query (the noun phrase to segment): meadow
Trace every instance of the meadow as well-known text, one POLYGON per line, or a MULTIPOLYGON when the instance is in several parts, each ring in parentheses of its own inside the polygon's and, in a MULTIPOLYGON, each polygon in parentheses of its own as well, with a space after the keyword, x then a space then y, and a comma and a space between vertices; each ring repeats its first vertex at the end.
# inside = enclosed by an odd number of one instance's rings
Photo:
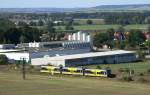
POLYGON ((108 64, 96 65, 86 66, 89 68, 97 68, 97 66, 101 66, 99 67, 104 68, 110 67, 113 73, 118 73, 118 70, 121 68, 129 68, 135 71, 136 74, 142 73, 146 73, 149 69, 150 71, 150 60, 146 60, 142 62, 125 63, 115 64, 108 64))
POLYGON ((39 75, 34 75, 28 74, 26 80, 23 80, 20 73, 10 73, 0 72, 0 95, 149 95, 150 91, 150 85, 145 84, 135 83, 124 82, 114 81, 107 79, 96 78, 96 79, 91 78, 75 77, 54 77, 48 78, 47 76, 39 75))
MULTIPOLYGON (((26 78, 26 80, 23 80, 22 77, 21 71, 7 71, 7 69, 1 69, 0 72, 0 95, 149 95, 150 93, 150 85, 149 83, 145 83, 135 82, 136 81, 131 82, 119 81, 114 78, 106 78, 96 77, 98 78, 92 77, 87 77, 79 76, 81 77, 69 76, 60 76, 60 75, 48 77, 49 76, 45 74, 35 73, 37 74, 27 73, 26 78)), ((145 62, 131 63, 119 64, 99 65, 103 68, 107 67, 109 66, 112 70, 113 72, 117 72, 119 68, 128 68, 129 66, 135 70, 135 72, 146 72, 150 67, 150 61, 143 61, 145 62)), ((94 66, 87 66, 91 68, 96 68, 97 65, 92 65, 94 66)))

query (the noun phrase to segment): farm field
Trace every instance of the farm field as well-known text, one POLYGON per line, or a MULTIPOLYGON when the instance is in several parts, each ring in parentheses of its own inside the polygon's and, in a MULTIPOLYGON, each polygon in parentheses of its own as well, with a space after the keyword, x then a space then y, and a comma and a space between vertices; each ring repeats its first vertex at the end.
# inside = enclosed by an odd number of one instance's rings
POLYGON ((50 80, 47 76, 39 75, 27 75, 27 80, 22 80, 21 75, 22 74, 16 73, 8 73, 0 72, 0 95, 117 95, 149 95, 150 92, 149 87, 150 89, 150 85, 134 83, 122 82, 114 81, 107 79, 98 79, 78 77, 52 77, 50 80))
POLYGON ((77 23, 81 25, 86 25, 88 20, 91 20, 93 22, 91 23, 97 25, 101 24, 105 24, 105 20, 103 19, 74 19, 74 23, 77 23))
MULTIPOLYGON (((104 30, 112 28, 116 29, 121 25, 77 25, 79 26, 74 26, 74 29, 77 30, 104 30)), ((135 25, 129 25, 125 26, 125 29, 129 30, 132 29, 141 29, 142 30, 147 29, 148 25, 142 24, 141 25, 139 24, 135 25)), ((54 28, 59 29, 65 30, 65 26, 57 26, 54 28)))

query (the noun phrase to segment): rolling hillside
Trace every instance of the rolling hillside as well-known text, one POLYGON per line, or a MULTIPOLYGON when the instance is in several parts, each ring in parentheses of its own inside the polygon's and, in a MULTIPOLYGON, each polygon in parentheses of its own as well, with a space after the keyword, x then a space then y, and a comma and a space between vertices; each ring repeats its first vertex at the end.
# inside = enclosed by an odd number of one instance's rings
POLYGON ((129 11, 133 10, 134 12, 134 10, 138 11, 139 9, 139 11, 144 10, 150 11, 150 4, 135 4, 130 5, 103 5, 94 7, 86 8, 0 8, 0 12, 4 12, 17 13, 49 13, 64 12, 88 12, 103 11, 129 11))

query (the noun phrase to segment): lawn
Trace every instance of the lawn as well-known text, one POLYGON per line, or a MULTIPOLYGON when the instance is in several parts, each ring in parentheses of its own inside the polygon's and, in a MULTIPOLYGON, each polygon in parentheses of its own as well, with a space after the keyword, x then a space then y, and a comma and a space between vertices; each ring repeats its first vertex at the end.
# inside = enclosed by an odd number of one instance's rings
POLYGON ((34 75, 28 74, 27 76, 27 80, 22 80, 21 75, 20 73, 12 73, 0 72, 0 95, 149 95, 150 93, 150 85, 144 84, 133 83, 125 82, 119 82, 114 80, 106 79, 91 78, 77 77, 51 77, 51 79, 50 80, 47 76, 41 75, 34 75))
MULTIPOLYGON (((79 26, 74 26, 74 29, 77 30, 104 30, 112 28, 116 29, 121 25, 77 25, 79 26)), ((148 25, 142 24, 141 25, 139 24, 135 25, 129 25, 125 26, 125 29, 129 30, 132 29, 143 29, 141 30, 146 29, 147 29, 148 25)), ((60 30, 59 29, 65 30, 65 27, 63 26, 56 26, 56 29, 60 30)))

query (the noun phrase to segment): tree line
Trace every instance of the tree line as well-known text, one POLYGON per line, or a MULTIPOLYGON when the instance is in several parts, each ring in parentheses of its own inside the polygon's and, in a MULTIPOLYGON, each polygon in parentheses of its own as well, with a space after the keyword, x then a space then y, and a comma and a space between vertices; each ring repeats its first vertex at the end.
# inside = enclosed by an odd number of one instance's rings
MULTIPOLYGON (((20 19, 31 20, 30 24, 32 25, 42 25, 46 22, 50 20, 53 21, 61 21, 65 22, 66 21, 70 21, 74 19, 104 19, 106 24, 119 24, 123 25, 130 24, 150 24, 150 12, 148 11, 142 11, 130 12, 126 11, 128 12, 103 12, 87 13, 43 13, 43 14, 25 13, 20 14, 18 13, 10 14, 12 13, 8 14, 0 14, 0 18, 1 17, 9 19, 20 19), (36 23, 31 21, 34 20, 38 20, 40 21, 36 23)), ((21 22, 20 24, 22 24, 21 22)))
POLYGON ((40 29, 28 26, 29 25, 25 25, 18 27, 12 22, 10 20, 4 19, 0 19, 0 44, 14 44, 23 43, 34 42, 34 41, 38 42, 43 41, 47 41, 60 40, 64 37, 64 33, 57 33, 57 32, 54 27, 52 23, 50 21, 48 24, 46 28, 47 29, 40 29), (42 36, 45 34, 47 36, 42 36), (46 40, 41 40, 44 39, 46 40))
MULTIPOLYGON (((141 46, 139 45, 143 45, 144 42, 145 44, 146 39, 148 40, 146 41, 150 40, 145 37, 144 33, 140 30, 131 30, 127 32, 125 30, 123 27, 120 27, 116 30, 112 29, 108 29, 107 32, 103 32, 97 33, 94 37, 93 42, 94 46, 101 48, 104 46, 102 45, 107 45, 111 48, 115 48, 124 49, 134 48, 134 49, 141 46)), ((150 34, 150 31, 148 31, 148 34, 150 34)))

